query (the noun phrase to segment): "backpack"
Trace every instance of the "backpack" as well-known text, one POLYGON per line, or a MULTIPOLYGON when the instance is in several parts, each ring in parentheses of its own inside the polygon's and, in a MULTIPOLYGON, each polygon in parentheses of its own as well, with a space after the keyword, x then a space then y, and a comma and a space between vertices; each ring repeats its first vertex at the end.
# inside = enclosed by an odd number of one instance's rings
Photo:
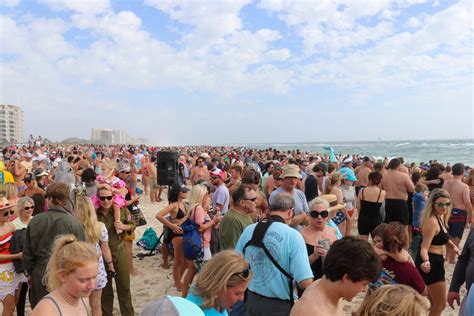
POLYGON ((273 222, 270 216, 270 219, 258 222, 255 228, 251 238, 245 245, 242 252, 245 257, 245 250, 248 246, 252 246, 263 249, 266 255, 277 269, 284 275, 288 278, 288 282, 289 294, 291 306, 295 305, 294 304, 294 283, 293 285, 294 278, 291 274, 284 270, 281 266, 275 259, 265 245, 263 241, 266 232, 273 222))
MULTIPOLYGON (((14 231, 10 241, 10 253, 12 254, 16 254, 22 252, 26 241, 26 228, 22 228, 24 229, 18 229, 14 231)), ((14 259, 13 262, 14 268, 16 273, 20 273, 24 272, 24 268, 22 263, 22 259, 14 259)))
POLYGON ((144 232, 142 238, 136 243, 141 246, 146 250, 152 250, 156 246, 159 239, 155 231, 152 227, 148 227, 144 232))
POLYGON ((195 223, 195 221, 191 219, 191 214, 181 226, 183 233, 183 249, 184 255, 186 259, 191 260, 201 259, 203 256, 203 252, 202 239, 198 229, 199 225, 195 223))

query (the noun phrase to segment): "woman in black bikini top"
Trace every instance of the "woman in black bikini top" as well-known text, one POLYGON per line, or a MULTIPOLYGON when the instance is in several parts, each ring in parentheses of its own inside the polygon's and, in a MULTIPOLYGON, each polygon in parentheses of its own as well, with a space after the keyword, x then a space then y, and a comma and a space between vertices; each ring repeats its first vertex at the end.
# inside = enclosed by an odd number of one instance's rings
POLYGON ((78 241, 74 235, 67 235, 56 240, 50 260, 46 269, 47 283, 47 288, 51 291, 33 309, 31 316, 50 315, 55 315, 64 316, 68 315, 87 316, 91 315, 91 311, 87 299, 96 286, 96 279, 99 269, 98 255, 94 246, 84 242, 78 241))

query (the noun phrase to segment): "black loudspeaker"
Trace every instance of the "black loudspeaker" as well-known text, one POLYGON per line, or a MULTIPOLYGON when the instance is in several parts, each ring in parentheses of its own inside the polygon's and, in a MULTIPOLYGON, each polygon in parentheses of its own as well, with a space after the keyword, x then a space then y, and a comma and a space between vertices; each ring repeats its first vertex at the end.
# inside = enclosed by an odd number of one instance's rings
POLYGON ((173 185, 178 183, 178 176, 179 172, 178 167, 178 152, 165 151, 161 151, 157 153, 157 165, 156 163, 157 171, 157 181, 158 185, 173 185))

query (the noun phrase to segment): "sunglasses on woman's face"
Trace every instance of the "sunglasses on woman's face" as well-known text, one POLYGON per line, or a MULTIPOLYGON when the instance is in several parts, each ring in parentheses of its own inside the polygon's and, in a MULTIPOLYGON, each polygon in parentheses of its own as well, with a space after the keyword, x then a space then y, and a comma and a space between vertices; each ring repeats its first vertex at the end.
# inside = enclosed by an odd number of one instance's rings
POLYGON ((113 196, 101 196, 99 197, 100 201, 104 201, 108 200, 108 201, 112 200, 113 196))
POLYGON ((445 207, 443 206, 449 207, 451 204, 451 202, 448 202, 444 203, 440 202, 435 204, 440 208, 445 207))
POLYGON ((10 215, 10 216, 14 214, 16 212, 13 210, 8 210, 10 211, 5 211, 3 214, 4 217, 6 217, 10 215))
POLYGON ((312 210, 309 214, 312 218, 318 218, 320 216, 322 218, 327 218, 329 216, 329 212, 326 210, 320 212, 312 210))
POLYGON ((23 208, 25 211, 32 210, 34 209, 34 206, 27 206, 23 208))

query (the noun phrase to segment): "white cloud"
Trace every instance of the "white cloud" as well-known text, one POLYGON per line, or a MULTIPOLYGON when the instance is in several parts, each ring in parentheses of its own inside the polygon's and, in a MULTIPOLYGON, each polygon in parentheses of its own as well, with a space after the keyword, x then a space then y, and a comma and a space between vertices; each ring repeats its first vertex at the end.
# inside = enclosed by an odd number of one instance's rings
POLYGON ((69 10, 81 13, 92 14, 96 14, 105 12, 110 9, 110 4, 109 0, 37 0, 40 2, 48 6, 54 10, 69 10))
POLYGON ((19 4, 21 0, 2 0, 0 3, 1 6, 10 7, 8 8, 12 8, 14 7, 19 5, 17 4, 19 4))

